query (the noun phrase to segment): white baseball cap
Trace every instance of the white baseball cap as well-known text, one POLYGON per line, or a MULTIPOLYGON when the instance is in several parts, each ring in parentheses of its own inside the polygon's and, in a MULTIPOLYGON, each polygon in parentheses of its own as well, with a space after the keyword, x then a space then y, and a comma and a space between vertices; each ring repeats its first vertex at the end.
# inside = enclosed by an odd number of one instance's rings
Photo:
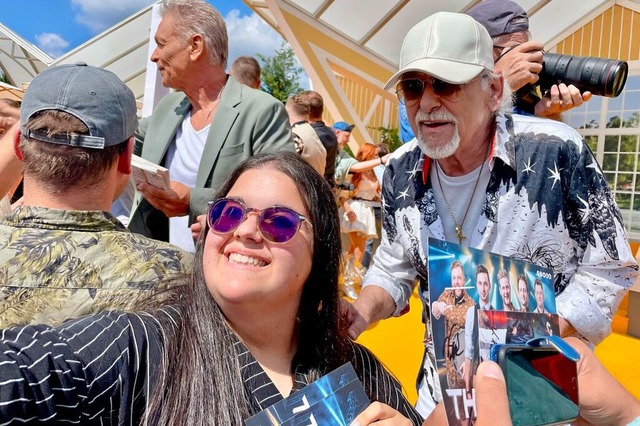
POLYGON ((421 21, 409 30, 403 42, 400 57, 399 71, 394 74, 385 85, 386 91, 395 85, 403 74, 410 72, 423 72, 448 83, 461 84, 469 82, 477 76, 484 70, 494 70, 493 53, 493 43, 486 29, 470 16, 466 14, 446 12, 438 12, 421 21))

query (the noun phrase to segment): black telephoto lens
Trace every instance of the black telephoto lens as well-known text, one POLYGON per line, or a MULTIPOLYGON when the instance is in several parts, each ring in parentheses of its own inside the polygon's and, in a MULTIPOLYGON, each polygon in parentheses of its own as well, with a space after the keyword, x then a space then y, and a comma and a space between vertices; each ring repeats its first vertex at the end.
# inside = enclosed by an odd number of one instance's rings
POLYGON ((554 84, 564 83, 568 85, 572 84, 582 91, 589 91, 594 95, 610 97, 617 97, 623 89, 626 82, 628 71, 628 63, 620 60, 592 57, 585 57, 546 53, 543 56, 544 63, 543 68, 539 75, 539 83, 542 88, 547 90, 554 84))

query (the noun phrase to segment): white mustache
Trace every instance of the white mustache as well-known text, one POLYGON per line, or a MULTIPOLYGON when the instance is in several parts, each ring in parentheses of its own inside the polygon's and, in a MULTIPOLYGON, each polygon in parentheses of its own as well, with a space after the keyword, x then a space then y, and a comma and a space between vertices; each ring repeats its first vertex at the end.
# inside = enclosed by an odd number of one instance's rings
POLYGON ((431 113, 427 113, 419 109, 416 114, 415 120, 419 127, 421 121, 449 121, 457 125, 458 121, 454 115, 447 111, 441 110, 437 110, 431 113))

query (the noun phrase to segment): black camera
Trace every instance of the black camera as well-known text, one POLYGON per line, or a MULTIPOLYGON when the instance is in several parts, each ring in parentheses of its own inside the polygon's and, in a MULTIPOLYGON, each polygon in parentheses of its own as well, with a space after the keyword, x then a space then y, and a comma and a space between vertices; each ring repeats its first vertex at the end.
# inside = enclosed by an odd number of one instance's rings
POLYGON ((582 92, 589 91, 594 95, 610 97, 617 97, 623 89, 628 75, 628 66, 627 62, 620 60, 592 57, 586 57, 556 54, 544 52, 543 57, 543 68, 539 75, 539 79, 535 86, 526 86, 517 91, 516 102, 518 107, 532 114, 535 105, 544 94, 555 84, 564 83, 568 85, 572 84, 582 92))
POLYGON ((552 85, 560 83, 571 84, 579 88, 581 92, 589 91, 594 95, 610 97, 617 97, 623 89, 626 82, 628 71, 628 65, 626 61, 593 57, 584 57, 547 53, 543 54, 543 68, 539 75, 539 83, 541 87, 548 90, 552 85))

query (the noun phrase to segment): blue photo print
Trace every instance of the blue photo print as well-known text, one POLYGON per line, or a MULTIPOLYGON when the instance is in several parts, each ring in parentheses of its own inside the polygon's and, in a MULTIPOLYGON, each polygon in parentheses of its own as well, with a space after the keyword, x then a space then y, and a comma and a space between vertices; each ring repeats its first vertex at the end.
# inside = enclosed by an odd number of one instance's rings
POLYGON ((536 313, 547 315, 556 313, 555 295, 552 284, 552 271, 548 268, 448 242, 429 238, 428 256, 429 262, 429 303, 427 308, 430 315, 431 333, 443 397, 450 425, 467 424, 475 415, 475 396, 473 388, 473 375, 479 359, 480 346, 478 336, 478 312, 489 311, 536 313))

